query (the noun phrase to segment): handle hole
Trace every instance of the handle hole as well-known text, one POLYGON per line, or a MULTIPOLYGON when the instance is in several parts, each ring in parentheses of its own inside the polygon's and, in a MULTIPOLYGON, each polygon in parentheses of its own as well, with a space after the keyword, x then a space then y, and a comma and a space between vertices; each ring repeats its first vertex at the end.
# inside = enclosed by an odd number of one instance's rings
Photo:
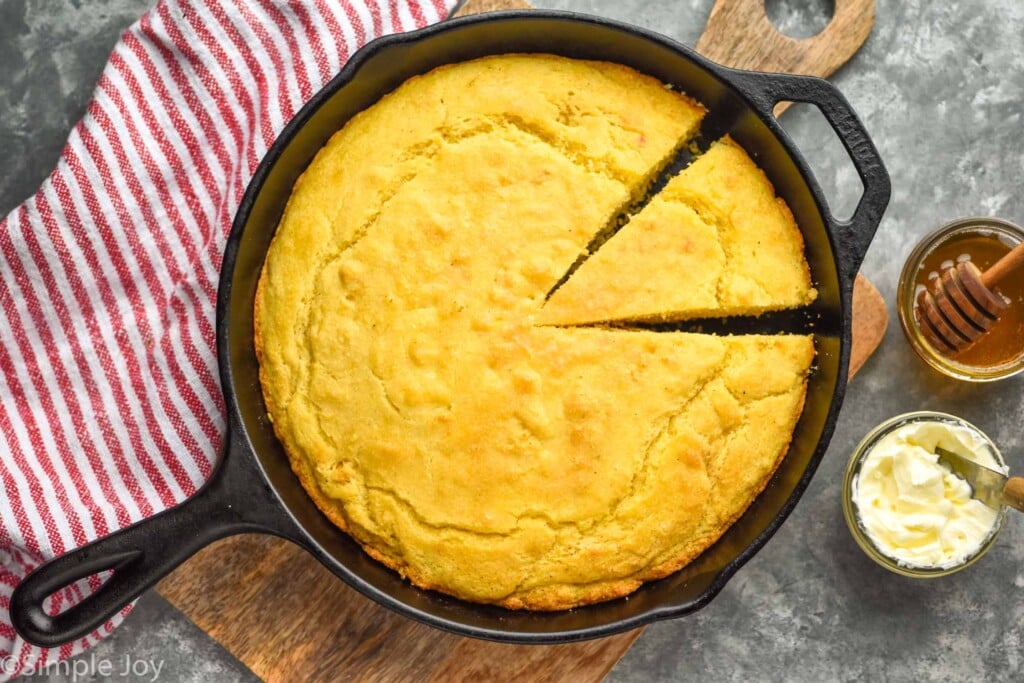
POLYGON ((765 0, 765 10, 770 21, 780 32, 789 37, 798 39, 809 38, 819 35, 828 25, 834 16, 835 6, 834 0, 765 0))
POLYGON ((113 576, 113 570, 107 570, 84 577, 57 590, 43 600, 43 610, 49 617, 55 617, 67 611, 98 590, 113 576))
POLYGON ((793 140, 797 149, 802 153, 824 194, 833 217, 840 221, 846 221, 851 218, 864 192, 864 186, 839 137, 818 108, 808 103, 785 102, 779 105, 791 105, 787 114, 777 120, 793 140))

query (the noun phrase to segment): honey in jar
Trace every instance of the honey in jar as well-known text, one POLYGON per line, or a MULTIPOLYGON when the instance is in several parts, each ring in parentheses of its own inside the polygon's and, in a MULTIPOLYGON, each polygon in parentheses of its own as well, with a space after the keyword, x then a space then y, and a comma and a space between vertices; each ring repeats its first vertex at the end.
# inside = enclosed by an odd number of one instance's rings
MULTIPOLYGON (((1010 305, 987 332, 974 343, 952 355, 952 359, 970 365, 987 367, 999 365, 1011 361, 1024 350, 1024 274, 1010 275, 996 287, 996 291, 1009 301, 1010 305)), ((922 287, 934 288, 936 280, 942 272, 960 262, 971 261, 983 272, 1012 249, 1013 245, 1009 244, 990 231, 978 230, 957 235, 956 238, 940 244, 925 256, 915 278, 915 289, 922 287)))
POLYGON ((941 228, 927 237, 917 246, 905 265, 899 284, 899 317, 905 333, 915 351, 931 366, 953 377, 977 381, 1002 378, 1024 370, 1024 272, 1009 273, 994 289, 1010 303, 992 327, 972 344, 957 352, 945 355, 924 339, 914 315, 918 293, 924 288, 934 291, 935 281, 944 271, 960 262, 970 261, 984 272, 1024 239, 1024 231, 1011 223, 992 218, 976 218, 957 221, 941 228))

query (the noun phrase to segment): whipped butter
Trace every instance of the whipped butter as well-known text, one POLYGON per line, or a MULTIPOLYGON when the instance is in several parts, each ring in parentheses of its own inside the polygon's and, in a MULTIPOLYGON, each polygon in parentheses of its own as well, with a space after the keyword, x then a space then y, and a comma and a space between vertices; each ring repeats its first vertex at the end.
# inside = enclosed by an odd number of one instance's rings
POLYGON ((852 498, 861 525, 878 550, 907 567, 946 569, 963 563, 980 550, 997 525, 999 513, 973 498, 970 485, 938 462, 934 449, 938 446, 991 468, 1006 472, 982 435, 966 426, 938 420, 910 421, 889 432, 876 441, 864 457, 858 474, 853 481, 852 498))

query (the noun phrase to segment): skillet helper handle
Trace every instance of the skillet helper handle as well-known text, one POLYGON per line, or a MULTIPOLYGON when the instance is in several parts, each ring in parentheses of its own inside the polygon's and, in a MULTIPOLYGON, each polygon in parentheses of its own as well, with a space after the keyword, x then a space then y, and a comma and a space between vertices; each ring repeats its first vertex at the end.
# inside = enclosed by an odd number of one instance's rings
POLYGON ((194 495, 179 505, 58 557, 37 568, 17 586, 11 598, 10 611, 14 627, 26 641, 42 647, 55 647, 87 635, 99 627, 203 547, 221 538, 238 533, 257 532, 288 536, 287 516, 264 484, 254 465, 240 454, 233 458, 222 458, 210 481, 194 495), (44 608, 44 602, 51 595, 82 579, 109 570, 114 571, 97 590, 59 614, 51 615, 44 608))
POLYGON ((837 220, 828 207, 823 207, 826 218, 837 230, 840 243, 836 245, 837 254, 841 254, 838 265, 846 283, 851 286, 880 222, 891 193, 891 181, 880 155, 862 123, 845 97, 830 82, 815 77, 785 74, 735 71, 736 80, 752 104, 766 118, 771 118, 776 104, 787 101, 804 102, 817 106, 837 135, 847 152, 863 184, 863 194, 850 219, 846 221, 837 220))

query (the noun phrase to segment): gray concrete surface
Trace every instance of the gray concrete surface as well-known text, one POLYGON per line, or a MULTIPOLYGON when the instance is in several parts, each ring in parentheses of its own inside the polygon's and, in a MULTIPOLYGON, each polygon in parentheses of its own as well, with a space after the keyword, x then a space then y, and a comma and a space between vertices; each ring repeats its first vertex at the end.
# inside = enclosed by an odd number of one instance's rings
MULTIPOLYGON (((686 619, 653 625, 612 672, 611 681, 687 680, 1019 680, 1024 672, 1024 524, 1012 516, 996 547, 977 565, 957 575, 933 581, 906 580, 876 567, 860 552, 845 529, 840 506, 840 479, 848 454, 867 429, 893 414, 915 409, 939 409, 959 414, 986 430, 1002 448, 1013 470, 1024 471, 1021 433, 1024 423, 1023 378, 974 387, 938 377, 916 360, 893 323, 880 350, 851 385, 831 448, 803 500, 785 526, 705 610, 686 619)), ((953 4, 918 0, 879 0, 876 28, 864 49, 834 79, 861 115, 886 160, 894 182, 893 201, 863 267, 890 304, 903 259, 917 239, 948 219, 969 214, 995 215, 1024 223, 1024 6, 1017 0, 965 0, 953 4)), ((147 0, 0 0, 0 213, 5 213, 31 192, 52 166, 67 132, 79 116, 116 34, 147 6, 147 0)), ((253 676, 161 599, 151 594, 97 654, 120 662, 126 655, 166 660, 161 681, 247 680, 253 676)), ((536 2, 541 6, 591 12, 640 24, 693 44, 702 28, 712 0, 554 0, 536 2)), ((856 202, 860 185, 847 159, 813 109, 794 109, 783 122, 805 150, 828 197, 848 211, 856 202)), ((820 0, 768 0, 774 17, 791 33, 806 35, 822 25, 830 3, 820 0)))

